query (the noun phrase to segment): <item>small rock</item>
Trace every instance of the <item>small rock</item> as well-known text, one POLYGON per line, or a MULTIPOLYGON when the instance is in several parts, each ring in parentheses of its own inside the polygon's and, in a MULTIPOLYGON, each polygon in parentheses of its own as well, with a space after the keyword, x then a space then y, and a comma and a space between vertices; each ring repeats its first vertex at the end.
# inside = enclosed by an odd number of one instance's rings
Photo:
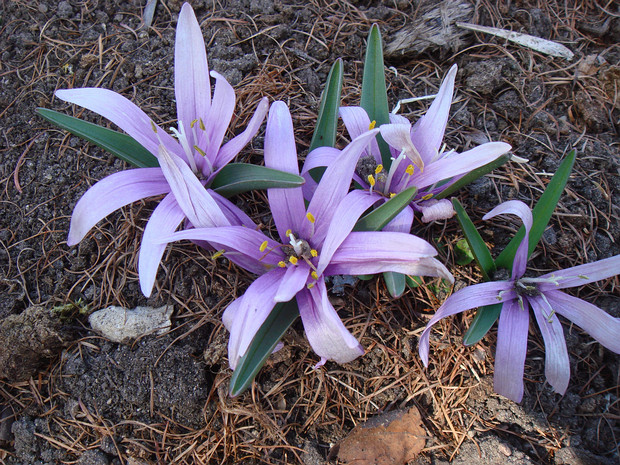
POLYGON ((133 340, 149 334, 163 334, 169 330, 171 325, 170 318, 174 308, 170 305, 166 305, 158 308, 144 307, 137 307, 132 310, 117 306, 111 306, 93 313, 89 317, 89 322, 93 330, 101 334, 111 341, 121 343, 128 343, 133 340))
POLYGON ((57 15, 61 18, 66 19, 70 18, 74 13, 73 8, 70 3, 71 2, 66 1, 62 1, 58 3, 57 11, 57 15))
POLYGON ((107 457, 102 451, 98 450, 86 450, 80 457, 76 463, 76 465, 109 465, 109 461, 107 457))

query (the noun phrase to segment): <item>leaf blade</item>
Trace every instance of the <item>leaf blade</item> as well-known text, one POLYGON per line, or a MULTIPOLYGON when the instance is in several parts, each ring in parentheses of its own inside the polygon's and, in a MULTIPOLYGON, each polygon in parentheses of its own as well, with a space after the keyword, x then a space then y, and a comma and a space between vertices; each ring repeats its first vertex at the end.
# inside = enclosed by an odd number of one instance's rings
POLYGON ((352 231, 379 231, 403 210, 410 202, 418 190, 415 186, 404 190, 358 220, 352 231))
POLYGON ((292 188, 302 186, 305 182, 304 178, 298 175, 281 171, 263 166, 243 163, 230 163, 224 166, 214 178, 210 187, 221 195, 228 197, 251 190, 267 189, 272 188, 292 188))
POLYGON ((46 120, 68 131, 72 134, 82 138, 104 149, 120 159, 125 161, 136 167, 158 167, 159 165, 157 158, 131 137, 125 134, 52 110, 43 108, 37 108, 36 112, 46 120))

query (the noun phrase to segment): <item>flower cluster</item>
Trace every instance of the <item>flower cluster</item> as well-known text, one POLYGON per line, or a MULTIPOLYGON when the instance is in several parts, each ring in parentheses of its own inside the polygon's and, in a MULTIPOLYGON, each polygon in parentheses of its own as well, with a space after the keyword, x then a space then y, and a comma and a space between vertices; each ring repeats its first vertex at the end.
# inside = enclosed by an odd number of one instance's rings
MULTIPOLYGON (((451 203, 442 196, 464 176, 495 161, 512 148, 504 142, 490 142, 461 153, 444 148, 443 140, 452 100, 457 69, 455 64, 449 71, 427 113, 413 125, 405 118, 390 114, 390 123, 377 126, 362 107, 340 107, 340 115, 352 140, 343 150, 322 146, 309 153, 300 172, 291 115, 286 104, 262 98, 244 131, 223 143, 235 108, 235 91, 217 72, 209 72, 203 37, 192 8, 186 2, 181 9, 176 33, 174 78, 178 125, 166 132, 133 103, 113 91, 95 88, 60 90, 55 93, 60 99, 90 109, 116 124, 155 157, 158 167, 129 169, 109 176, 93 185, 78 202, 71 218, 68 245, 78 244, 96 223, 117 209, 143 198, 164 195, 145 226, 138 261, 141 290, 149 297, 167 243, 188 240, 217 252, 257 276, 243 295, 231 302, 222 319, 229 332, 229 364, 235 370, 278 303, 296 302, 309 343, 320 358, 317 367, 329 360, 344 364, 365 353, 362 345, 346 328, 328 298, 325 278, 334 275, 368 275, 382 273, 438 277, 454 282, 451 272, 438 260, 434 246, 410 233, 416 212, 421 213, 423 222, 449 218, 455 213, 451 203), (232 202, 214 190, 219 175, 253 138, 267 116, 263 168, 283 175, 267 179, 267 195, 277 237, 270 237, 232 202), (359 229, 360 220, 377 212, 399 194, 411 191, 416 188, 415 196, 386 216, 374 230, 359 229), (388 144, 391 163, 378 147, 378 134, 388 144), (318 167, 325 167, 318 181, 309 174, 318 167), (283 179, 300 179, 292 188, 283 179), (210 75, 216 81, 212 97, 210 75), (353 180, 358 188, 350 190, 353 180)), ((420 340, 420 357, 428 364, 430 327, 442 318, 482 305, 502 303, 496 361, 495 390, 518 402, 523 394, 523 368, 531 307, 547 346, 546 374, 552 386, 563 394, 569 379, 568 356, 558 313, 576 323, 612 351, 619 352, 620 321, 590 304, 565 294, 559 290, 614 276, 620 266, 620 256, 535 278, 525 277, 529 233, 533 220, 528 206, 512 200, 495 208, 484 219, 501 214, 515 214, 523 220, 526 232, 514 260, 511 279, 470 286, 449 297, 428 324, 420 340)))

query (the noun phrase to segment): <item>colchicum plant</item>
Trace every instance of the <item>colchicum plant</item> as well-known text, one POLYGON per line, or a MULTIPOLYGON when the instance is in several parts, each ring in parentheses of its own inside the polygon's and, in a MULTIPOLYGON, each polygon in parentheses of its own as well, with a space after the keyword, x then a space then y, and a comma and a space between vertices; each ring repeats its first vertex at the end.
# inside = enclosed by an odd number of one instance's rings
POLYGON ((174 80, 179 128, 171 128, 174 137, 162 129, 138 107, 126 98, 110 90, 97 88, 66 89, 57 91, 56 96, 65 101, 76 104, 100 114, 124 130, 129 137, 114 144, 120 134, 48 111, 39 111, 44 117, 106 148, 117 148, 116 154, 141 167, 112 174, 92 186, 77 203, 72 216, 67 245, 78 244, 95 224, 115 210, 140 199, 166 194, 152 214, 145 228, 140 248, 138 265, 141 289, 147 297, 151 294, 157 270, 166 246, 160 239, 172 233, 184 222, 187 227, 212 227, 236 225, 254 225, 250 218, 222 195, 273 185, 300 185, 304 180, 256 166, 230 163, 257 133, 268 111, 268 101, 266 97, 261 100, 254 115, 243 132, 222 145, 235 105, 235 92, 228 82, 216 72, 210 72, 217 82, 212 100, 208 65, 202 33, 191 6, 186 3, 181 10, 176 31, 174 80), (137 157, 130 151, 135 150, 142 155, 137 157))
MULTIPOLYGON (((556 315, 561 315, 576 324, 611 351, 620 354, 620 319, 611 316, 601 309, 585 301, 564 293, 562 289, 583 285, 618 275, 620 268, 620 255, 595 262, 549 273, 536 277, 526 276, 526 270, 533 218, 531 210, 522 202, 514 200, 502 203, 484 216, 484 220, 500 215, 512 214, 518 216, 524 224, 525 233, 515 253, 510 277, 502 280, 496 280, 467 287, 450 296, 441 306, 430 320, 420 338, 419 352, 424 364, 429 365, 429 339, 432 326, 443 318, 478 307, 501 303, 501 312, 499 318, 495 361, 494 388, 496 392, 516 402, 520 402, 523 395, 523 378, 531 308, 545 344, 545 375, 551 386, 560 394, 564 394, 568 386, 570 375, 569 359, 562 324, 556 315)), ((495 275, 501 274, 499 269, 495 275)))
MULTIPOLYGON (((229 363, 234 370, 240 358, 244 356, 257 332, 277 304, 295 298, 310 345, 321 358, 318 367, 330 359, 343 364, 363 354, 364 350, 354 336, 346 329, 329 301, 324 278, 336 274, 372 274, 387 271, 439 277, 452 281, 452 274, 435 258, 436 250, 424 240, 410 234, 393 232, 353 231, 360 216, 376 202, 376 198, 360 190, 348 191, 357 161, 364 148, 377 132, 376 128, 355 138, 327 168, 306 207, 301 187, 288 189, 268 189, 269 204, 280 241, 274 240, 257 230, 244 227, 200 228, 174 233, 167 241, 186 239, 208 241, 224 249, 227 257, 240 254, 265 266, 265 272, 252 283, 243 296, 232 302, 225 311, 223 320, 230 332, 229 349, 229 363)), ((265 138, 265 161, 267 166, 276 166, 295 175, 299 171, 292 123, 288 108, 283 102, 275 102, 270 109, 265 138)))

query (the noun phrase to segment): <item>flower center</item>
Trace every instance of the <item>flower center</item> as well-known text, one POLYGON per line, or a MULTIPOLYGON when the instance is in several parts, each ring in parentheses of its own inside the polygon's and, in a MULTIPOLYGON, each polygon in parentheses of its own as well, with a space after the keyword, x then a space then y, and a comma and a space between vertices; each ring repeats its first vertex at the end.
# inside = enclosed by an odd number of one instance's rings
MULTIPOLYGON (((400 162, 406 157, 404 151, 395 159, 392 157, 392 162, 388 171, 386 172, 382 164, 378 164, 373 156, 367 156, 360 158, 356 167, 356 172, 360 177, 368 182, 369 186, 369 192, 377 192, 386 197, 391 198, 394 194, 390 188, 392 184, 396 184, 394 177, 400 162)), ((401 176, 398 185, 402 184, 403 178, 409 178, 414 172, 414 166, 410 163, 407 168, 401 176)))
MULTIPOLYGON (((196 153, 200 154, 200 158, 204 160, 207 166, 209 172, 213 172, 213 167, 205 151, 196 145, 193 146, 193 151, 190 145, 186 130, 182 121, 178 121, 178 129, 170 126, 170 131, 176 136, 184 151, 190 167, 195 174, 200 174, 196 162, 196 153)), ((198 141, 198 134, 195 127, 197 127, 204 132, 208 145, 208 137, 205 125, 201 118, 191 122, 190 127, 194 141, 198 141)))

